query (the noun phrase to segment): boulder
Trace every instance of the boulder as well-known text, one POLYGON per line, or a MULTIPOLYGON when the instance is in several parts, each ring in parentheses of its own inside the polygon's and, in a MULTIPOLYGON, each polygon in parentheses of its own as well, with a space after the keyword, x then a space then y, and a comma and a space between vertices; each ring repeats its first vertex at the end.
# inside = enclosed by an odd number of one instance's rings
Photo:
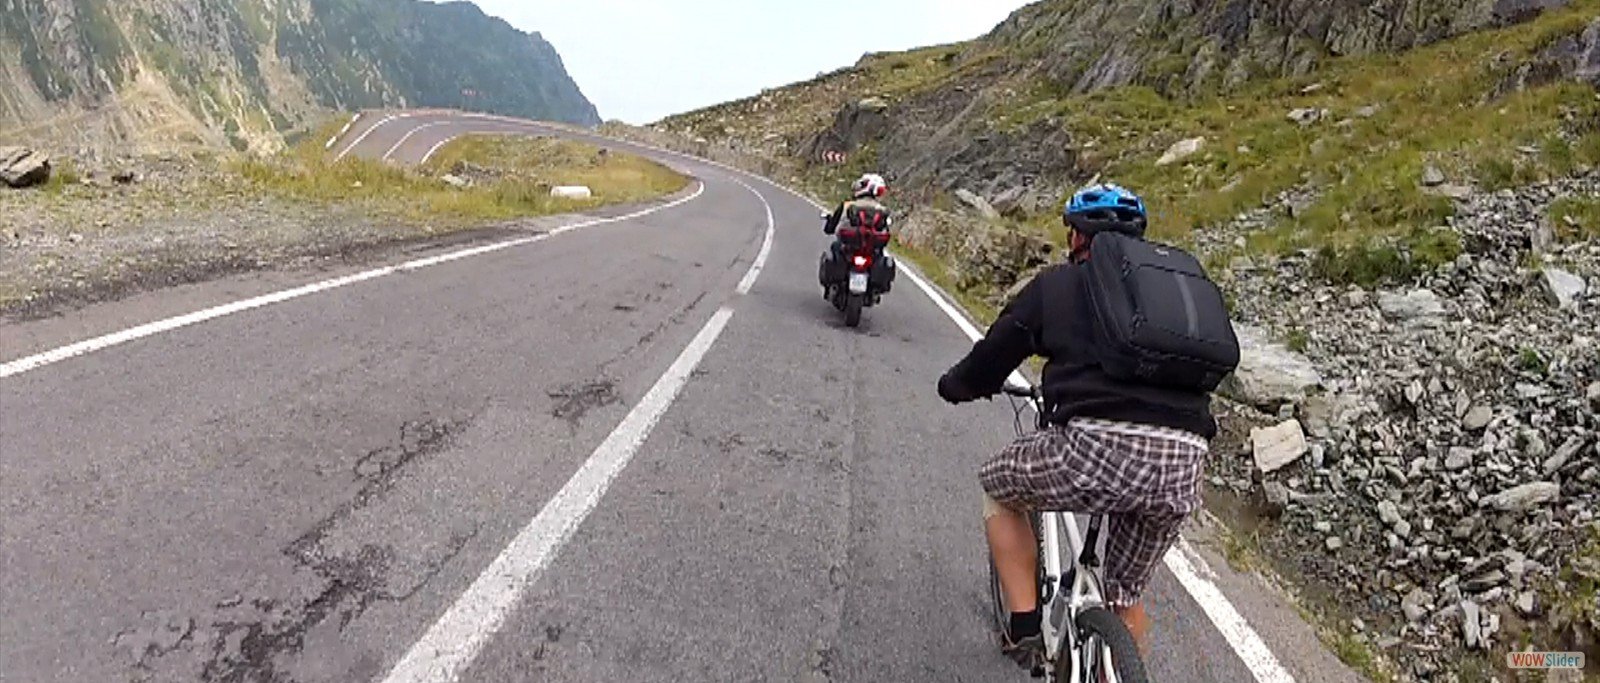
POLYGON ((1553 267, 1545 267, 1542 272, 1542 280, 1549 300, 1560 309, 1568 311, 1576 309, 1579 300, 1583 297, 1587 290, 1587 283, 1580 277, 1569 272, 1553 267))
POLYGON ((1482 506, 1506 512, 1524 512, 1543 504, 1556 500, 1560 494, 1560 486, 1552 482, 1535 482, 1521 485, 1481 499, 1482 506))
POLYGON ((1308 392, 1322 384, 1322 378, 1313 364, 1303 356, 1282 345, 1269 341, 1264 331, 1253 326, 1239 325, 1236 329, 1241 348, 1240 364, 1219 388, 1219 392, 1230 398, 1270 411, 1285 403, 1294 403, 1304 400, 1308 392))
POLYGON ((1206 137, 1197 137, 1176 142, 1156 161, 1156 166, 1165 166, 1182 161, 1196 154, 1202 150, 1206 142, 1206 137))
POLYGON ((1272 427, 1252 429, 1250 435, 1254 460, 1257 467, 1262 473, 1270 473, 1296 461, 1306 453, 1308 448, 1302 427, 1298 420, 1291 419, 1272 427))
POLYGON ((967 206, 975 210, 986 219, 998 220, 1001 216, 1000 212, 986 200, 973 192, 963 189, 959 189, 954 192, 957 199, 967 206))
POLYGON ((1402 294, 1391 292, 1380 292, 1378 298, 1379 307, 1386 317, 1404 322, 1421 323, 1435 322, 1444 316, 1445 310, 1441 300, 1435 293, 1427 289, 1417 289, 1402 294))
POLYGON ((0 147, 0 181, 13 188, 23 188, 42 184, 50 179, 51 163, 49 157, 41 153, 21 147, 0 147))
POLYGON ((1442 185, 1446 182, 1446 178, 1442 172, 1436 167, 1430 164, 1424 168, 1421 181, 1423 186, 1428 187, 1436 187, 1442 185))

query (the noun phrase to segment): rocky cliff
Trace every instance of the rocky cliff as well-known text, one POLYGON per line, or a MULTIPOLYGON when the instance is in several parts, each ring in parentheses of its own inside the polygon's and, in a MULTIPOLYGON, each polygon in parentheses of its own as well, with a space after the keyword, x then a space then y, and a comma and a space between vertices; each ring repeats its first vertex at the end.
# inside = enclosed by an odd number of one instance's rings
POLYGON ((307 127, 330 111, 389 106, 443 106, 593 125, 599 116, 568 75, 556 51, 537 34, 524 33, 484 14, 472 3, 361 0, 0 0, 0 140, 92 145, 108 142, 224 144, 266 152, 282 145, 284 135, 307 127))
POLYGON ((1154 237, 1192 248, 1223 287, 1246 348, 1241 368, 1217 403, 1225 433, 1214 443, 1207 488, 1214 512, 1240 524, 1238 557, 1288 578, 1341 656, 1376 681, 1510 680, 1501 668, 1506 649, 1594 650, 1600 628, 1600 345, 1600 9, 1600 0, 1541 2, 1470 0, 1049 0, 1028 6, 978 41, 867 57, 851 67, 741 101, 669 118, 636 135, 793 180, 819 197, 836 198, 853 175, 870 169, 893 176, 891 203, 910 212, 896 235, 896 249, 980 315, 1005 303, 1036 269, 1060 256, 1059 208, 1066 192, 1096 177, 1138 189, 1152 209, 1154 237))

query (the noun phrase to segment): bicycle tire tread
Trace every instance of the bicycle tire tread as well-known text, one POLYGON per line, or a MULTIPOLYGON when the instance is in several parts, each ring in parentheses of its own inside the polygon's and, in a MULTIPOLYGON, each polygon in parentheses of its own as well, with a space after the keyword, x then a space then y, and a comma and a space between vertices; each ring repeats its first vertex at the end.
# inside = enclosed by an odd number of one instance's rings
MULTIPOLYGON (((1113 667, 1119 680, 1123 683, 1148 683, 1148 677, 1136 644, 1121 618, 1105 608, 1091 608, 1077 615, 1076 624, 1080 632, 1091 632, 1101 637, 1111 651, 1113 667)), ((1062 657, 1057 666, 1068 666, 1069 658, 1062 657)), ((1057 674, 1058 680, 1068 680, 1062 677, 1063 672, 1058 669, 1057 674)))

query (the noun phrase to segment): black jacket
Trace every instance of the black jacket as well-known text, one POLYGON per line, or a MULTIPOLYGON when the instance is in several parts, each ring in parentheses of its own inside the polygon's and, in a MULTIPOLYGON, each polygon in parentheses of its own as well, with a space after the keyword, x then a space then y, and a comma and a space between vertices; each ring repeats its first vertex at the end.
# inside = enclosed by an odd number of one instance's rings
POLYGON ((940 379, 940 394, 949 400, 963 401, 992 396, 999 392, 1008 376, 1033 354, 1047 358, 1042 385, 1049 421, 1061 425, 1073 417, 1088 417, 1173 428, 1212 438, 1218 430, 1210 409, 1210 396, 1206 393, 1116 381, 1104 373, 1095 357, 1094 320, 1083 279, 1086 275, 1086 265, 1062 264, 1044 270, 1009 304, 970 353, 940 379))

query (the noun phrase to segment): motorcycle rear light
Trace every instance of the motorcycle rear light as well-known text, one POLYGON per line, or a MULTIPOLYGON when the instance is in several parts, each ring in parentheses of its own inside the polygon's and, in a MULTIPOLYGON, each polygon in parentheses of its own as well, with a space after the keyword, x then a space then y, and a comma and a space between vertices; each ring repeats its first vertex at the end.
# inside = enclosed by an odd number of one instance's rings
POLYGON ((854 256, 854 264, 859 267, 863 267, 867 265, 869 261, 867 257, 863 256, 854 256))

